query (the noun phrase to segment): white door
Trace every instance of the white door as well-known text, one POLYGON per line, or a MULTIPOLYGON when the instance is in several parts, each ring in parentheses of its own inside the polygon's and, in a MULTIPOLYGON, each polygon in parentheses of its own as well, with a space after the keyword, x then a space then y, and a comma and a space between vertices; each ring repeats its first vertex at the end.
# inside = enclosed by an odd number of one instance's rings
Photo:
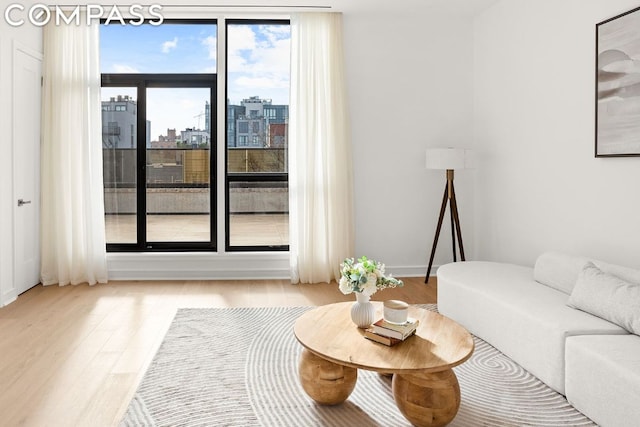
POLYGON ((14 276, 16 293, 19 294, 40 283, 40 126, 42 58, 38 53, 14 45, 13 54, 13 107, 12 144, 14 148, 13 165, 14 201, 14 276))

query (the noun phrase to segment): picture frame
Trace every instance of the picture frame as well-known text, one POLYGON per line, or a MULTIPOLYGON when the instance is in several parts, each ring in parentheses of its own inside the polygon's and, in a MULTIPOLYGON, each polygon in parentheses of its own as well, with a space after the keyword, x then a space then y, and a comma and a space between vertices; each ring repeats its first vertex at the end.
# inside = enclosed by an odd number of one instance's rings
POLYGON ((595 128, 595 157, 617 157, 640 156, 640 7, 638 7, 596 24, 596 72, 595 109, 596 113, 595 128))

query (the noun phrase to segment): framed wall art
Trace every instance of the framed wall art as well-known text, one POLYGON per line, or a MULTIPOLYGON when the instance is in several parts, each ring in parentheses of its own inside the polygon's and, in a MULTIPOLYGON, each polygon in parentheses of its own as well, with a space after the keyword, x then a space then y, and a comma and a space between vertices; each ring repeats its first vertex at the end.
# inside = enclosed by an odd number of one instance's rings
POLYGON ((640 156, 640 7, 596 24, 596 118, 595 157, 602 157, 640 156))

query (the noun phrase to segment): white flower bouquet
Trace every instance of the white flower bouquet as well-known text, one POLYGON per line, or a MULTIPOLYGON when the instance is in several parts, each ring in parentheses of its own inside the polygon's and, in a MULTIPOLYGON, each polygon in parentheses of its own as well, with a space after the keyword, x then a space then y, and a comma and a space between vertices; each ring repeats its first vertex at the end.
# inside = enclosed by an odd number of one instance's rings
POLYGON ((385 265, 377 261, 368 259, 365 255, 356 261, 354 258, 346 258, 340 266, 341 276, 339 283, 339 289, 344 294, 349 294, 353 292, 358 292, 369 296, 382 289, 403 286, 403 281, 392 277, 391 275, 385 276, 385 265))

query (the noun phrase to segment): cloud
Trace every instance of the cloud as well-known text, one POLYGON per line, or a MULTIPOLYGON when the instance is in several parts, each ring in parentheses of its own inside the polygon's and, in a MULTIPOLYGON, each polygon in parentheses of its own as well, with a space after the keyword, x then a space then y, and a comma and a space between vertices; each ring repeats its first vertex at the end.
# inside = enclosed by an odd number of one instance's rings
POLYGON ((165 41, 162 45, 162 51, 163 53, 167 53, 177 47, 178 38, 174 36, 174 39, 170 41, 165 41))
POLYGON ((246 71, 249 64, 247 59, 251 53, 257 46, 256 35, 252 29, 245 25, 230 25, 227 38, 227 67, 229 72, 235 72, 246 71))
POLYGON ((134 67, 128 65, 122 64, 114 64, 113 67, 113 71, 116 73, 139 73, 139 70, 134 67))
POLYGON ((255 77, 266 75, 281 78, 288 78, 290 59, 290 31, 288 26, 259 26, 259 39, 252 29, 246 26, 231 26, 228 39, 229 49, 227 62, 229 72, 245 73, 255 77))
POLYGON ((264 25, 260 27, 260 31, 262 35, 266 38, 269 43, 273 44, 282 39, 290 39, 290 27, 285 25, 264 25))
POLYGON ((265 46, 261 46, 254 50, 251 61, 260 66, 257 69, 258 72, 272 74, 284 77, 289 75, 290 71, 290 39, 283 39, 272 42, 274 43, 265 46))
POLYGON ((217 58, 217 38, 213 36, 209 36, 202 40, 202 44, 207 47, 208 51, 208 58, 211 59, 216 60, 217 58))
POLYGON ((246 25, 230 25, 228 33, 228 47, 229 51, 250 50, 254 49, 256 45, 256 35, 250 27, 246 25))
POLYGON ((252 28, 245 26, 231 26, 228 38, 229 49, 227 63, 229 74, 229 98, 235 101, 254 95, 273 99, 276 104, 288 104, 288 98, 290 63, 290 30, 288 26, 266 25, 252 28))

